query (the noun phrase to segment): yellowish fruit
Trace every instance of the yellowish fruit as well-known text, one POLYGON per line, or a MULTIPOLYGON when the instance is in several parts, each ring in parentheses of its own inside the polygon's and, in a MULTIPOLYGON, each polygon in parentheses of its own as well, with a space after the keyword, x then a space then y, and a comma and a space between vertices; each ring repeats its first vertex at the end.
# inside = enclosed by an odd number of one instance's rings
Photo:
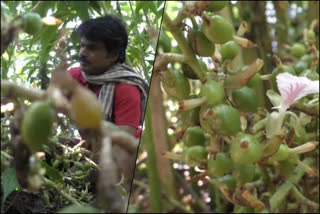
POLYGON ((101 105, 98 100, 95 94, 88 90, 82 87, 77 87, 74 91, 71 100, 71 106, 73 114, 73 118, 76 122, 76 123, 84 128, 93 129, 98 129, 100 126, 101 120, 103 120, 103 111, 101 105))

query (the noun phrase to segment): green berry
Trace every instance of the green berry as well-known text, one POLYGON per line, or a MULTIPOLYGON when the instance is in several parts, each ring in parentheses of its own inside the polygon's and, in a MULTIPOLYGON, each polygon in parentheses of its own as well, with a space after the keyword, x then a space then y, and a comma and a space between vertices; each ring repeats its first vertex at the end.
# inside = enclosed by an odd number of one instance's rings
POLYGON ((291 55, 296 57, 299 58, 306 54, 306 49, 304 45, 299 43, 295 43, 290 49, 290 53, 291 55))
POLYGON ((213 107, 209 105, 205 106, 202 106, 201 110, 200 111, 200 121, 201 127, 209 133, 212 134, 220 134, 226 136, 231 136, 237 134, 240 130, 240 116, 237 110, 235 109, 231 106, 224 104, 219 104, 213 107), (209 115, 205 115, 209 113, 209 115))
POLYGON ((43 25, 41 17, 39 14, 30 12, 23 16, 24 21, 23 30, 27 33, 33 35, 34 35, 38 34, 41 30, 43 25))
POLYGON ((181 100, 186 99, 189 97, 190 91, 190 84, 187 78, 180 72, 176 70, 170 69, 172 70, 167 70, 162 81, 162 85, 166 93, 170 96, 176 99, 181 100))
POLYGON ((239 136, 232 142, 232 143, 230 151, 232 160, 236 163, 245 164, 254 163, 260 160, 262 156, 263 152, 263 147, 261 143, 257 141, 253 135, 247 134, 243 134, 239 136))
POLYGON ((203 162, 207 160, 208 152, 206 148, 202 146, 197 145, 197 146, 188 147, 184 153, 184 159, 187 165, 188 164, 190 166, 195 166, 199 165, 203 162))
POLYGON ((247 84, 248 87, 252 88, 259 84, 260 82, 261 84, 261 77, 259 73, 256 73, 249 81, 247 84))
POLYGON ((255 167, 255 165, 253 164, 236 164, 234 165, 233 176, 237 182, 237 183, 241 185, 252 181, 254 177, 255 167))
POLYGON ((215 47, 206 37, 202 31, 198 30, 193 30, 188 32, 188 42, 190 46, 196 54, 203 57, 207 57, 211 56, 214 52, 215 51, 215 47))
POLYGON ((236 186, 236 182, 235 178, 231 175, 227 175, 217 178, 217 182, 220 184, 224 184, 227 185, 228 189, 233 192, 235 190, 236 186))
POLYGON ((270 157, 268 161, 272 162, 277 161, 282 161, 288 159, 290 152, 290 148, 285 144, 281 144, 277 152, 270 157))
POLYGON ((223 60, 230 59, 232 59, 236 57, 240 50, 239 46, 233 41, 230 41, 226 42, 226 43, 222 45, 220 50, 221 54, 223 60))
POLYGON ((300 74, 304 71, 308 69, 308 64, 304 61, 301 60, 299 61, 294 65, 293 64, 293 69, 294 69, 296 74, 300 74))
POLYGON ((308 69, 304 71, 298 76, 305 77, 306 77, 311 80, 319 80, 319 74, 315 72, 311 71, 313 70, 308 69))
POLYGON ((218 177, 222 176, 227 173, 231 171, 233 164, 230 156, 226 153, 221 152, 215 155, 215 159, 211 158, 208 161, 208 174, 212 177, 218 177))
POLYGON ((205 134, 202 128, 198 126, 192 126, 194 127, 189 127, 185 132, 183 137, 183 141, 186 146, 195 146, 197 145, 204 146, 206 138, 205 139, 205 134))
POLYGON ((205 14, 203 16, 203 24, 202 28, 205 35, 210 41, 214 43, 221 44, 225 43, 233 39, 234 31, 233 25, 227 20, 221 16, 217 15, 209 16, 205 14))
POLYGON ((205 96, 207 99, 209 104, 215 105, 220 103, 222 102, 224 97, 224 93, 223 84, 219 82, 217 82, 213 80, 208 80, 202 87, 201 92, 201 96, 205 96))
POLYGON ((236 89, 232 91, 232 98, 237 108, 245 112, 253 112, 253 113, 257 112, 258 105, 258 101, 256 92, 252 89, 247 86, 245 86, 239 89, 236 89))

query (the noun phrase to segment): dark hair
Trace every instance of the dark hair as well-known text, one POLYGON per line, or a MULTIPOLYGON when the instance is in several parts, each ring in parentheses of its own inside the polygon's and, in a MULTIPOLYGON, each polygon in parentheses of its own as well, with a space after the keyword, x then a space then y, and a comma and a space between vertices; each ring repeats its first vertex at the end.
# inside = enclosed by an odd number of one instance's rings
POLYGON ((124 63, 126 55, 126 49, 128 42, 128 36, 126 28, 124 21, 115 15, 108 14, 103 17, 92 19, 87 20, 80 25, 76 30, 80 37, 81 38, 85 38, 92 41, 101 41, 105 43, 105 47, 110 54, 114 55, 119 53, 119 57, 116 62, 124 63))

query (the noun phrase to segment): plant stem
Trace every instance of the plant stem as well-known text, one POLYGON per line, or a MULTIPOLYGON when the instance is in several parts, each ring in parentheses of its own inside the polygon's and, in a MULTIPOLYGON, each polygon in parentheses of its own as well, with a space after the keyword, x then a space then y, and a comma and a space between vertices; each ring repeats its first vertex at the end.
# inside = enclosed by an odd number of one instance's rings
POLYGON ((202 71, 202 69, 193 51, 188 44, 187 41, 182 32, 181 29, 178 29, 168 16, 166 12, 164 12, 163 15, 163 22, 171 33, 177 42, 186 59, 186 61, 193 70, 197 75, 201 81, 201 82, 205 82, 206 78, 206 76, 202 71))
POLYGON ((291 190, 291 192, 293 195, 298 201, 308 205, 315 209, 319 210, 319 204, 315 202, 314 202, 307 198, 300 192, 299 191, 296 186, 293 186, 291 190))
POLYGON ((201 105, 208 100, 207 99, 206 97, 201 97, 199 98, 190 99, 186 100, 183 100, 179 102, 179 110, 182 111, 187 111, 195 108, 201 105))
POLYGON ((41 100, 39 99, 44 99, 45 95, 45 93, 43 90, 32 88, 27 88, 23 86, 21 86, 16 83, 6 80, 1 80, 1 95, 6 97, 15 98, 19 98, 26 99, 30 101, 41 100))
POLYGON ((150 104, 150 100, 149 102, 146 109, 145 118, 145 126, 144 137, 141 143, 143 143, 146 147, 148 153, 147 164, 147 171, 150 188, 150 196, 151 212, 154 213, 161 213, 162 211, 161 195, 160 186, 160 181, 158 173, 157 164, 157 160, 155 152, 155 147, 152 132, 152 124, 151 119, 150 104))
MULTIPOLYGON (((305 172, 305 170, 298 165, 295 169, 293 173, 277 190, 272 196, 269 201, 270 203, 272 213, 273 212, 278 208, 285 199, 288 194, 294 185, 298 184, 305 172)), ((302 162, 305 164, 309 165, 313 163, 313 159, 309 158, 307 158, 302 162)))

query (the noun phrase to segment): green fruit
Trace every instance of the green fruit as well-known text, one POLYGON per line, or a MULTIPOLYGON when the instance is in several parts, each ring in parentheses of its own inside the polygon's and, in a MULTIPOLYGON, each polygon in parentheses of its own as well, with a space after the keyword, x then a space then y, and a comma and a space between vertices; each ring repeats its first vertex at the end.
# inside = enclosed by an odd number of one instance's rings
POLYGON ((233 176, 237 182, 238 183, 241 185, 246 183, 252 181, 254 177, 255 167, 255 165, 253 164, 235 164, 233 172, 233 176))
POLYGON ((195 146, 197 145, 204 146, 205 142, 205 134, 202 128, 198 126, 192 126, 194 127, 189 127, 185 132, 183 137, 183 141, 186 146, 195 146))
POLYGON ((187 148, 185 152, 184 153, 184 159, 187 165, 188 164, 190 166, 195 166, 199 165, 203 162, 207 160, 208 152, 206 148, 202 146, 196 145, 198 146, 194 146, 187 148))
POLYGON ((223 101, 224 97, 224 90, 223 85, 221 82, 217 82, 213 80, 209 80, 202 86, 200 95, 206 97, 209 104, 215 105, 220 103, 223 101))
POLYGON ((238 53, 239 53, 240 49, 238 45, 233 41, 229 41, 227 42, 221 46, 220 53, 221 51, 222 60, 231 59, 235 58, 238 53))
POLYGON ((259 180, 263 175, 263 173, 259 167, 255 167, 254 178, 253 176, 253 181, 259 180))
POLYGON ((261 77, 259 73, 256 73, 249 81, 247 84, 248 87, 252 88, 259 84, 260 82, 261 84, 261 77))
POLYGON ((235 189, 236 185, 236 181, 233 176, 229 175, 227 175, 217 178, 217 182, 220 184, 224 184, 228 186, 226 187, 230 188, 228 189, 233 192, 235 189))
POLYGON ((24 20, 23 30, 27 33, 33 35, 34 35, 38 34, 41 30, 43 25, 41 17, 39 14, 30 12, 23 16, 24 20))
POLYGON ((245 164, 254 163, 260 160, 262 156, 263 152, 263 147, 261 143, 257 141, 253 135, 247 134, 243 134, 239 136, 232 142, 232 143, 230 151, 232 160, 236 163, 245 164))
MULTIPOLYGON (((183 73, 187 78, 194 79, 199 79, 198 75, 196 74, 188 64, 184 63, 182 65, 182 69, 183 73)), ((201 60, 198 60, 199 63, 202 69, 203 74, 204 72, 203 76, 205 76, 205 73, 208 71, 206 63, 201 60)))
POLYGON ((220 153, 216 154, 215 159, 211 158, 208 161, 208 174, 212 177, 218 177, 222 176, 227 173, 230 172, 233 166, 232 160, 231 159, 227 153, 219 152, 220 153))
POLYGON ((304 71, 298 76, 305 77, 306 77, 311 80, 319 80, 319 74, 315 72, 311 71, 313 70, 308 69, 304 71))
POLYGON ((163 49, 163 52, 170 52, 172 47, 171 44, 171 40, 167 34, 166 35, 165 31, 162 31, 160 34, 158 46, 163 49))
POLYGON ((306 49, 304 45, 299 43, 295 43, 292 47, 291 45, 290 51, 290 55, 294 56, 298 58, 299 58, 306 54, 306 49))
POLYGON ((299 74, 308 69, 308 64, 304 61, 301 60, 297 62, 293 67, 293 70, 294 68, 296 74, 299 74))
POLYGON ((202 18, 204 19, 203 23, 202 28, 203 26, 203 32, 208 39, 212 42, 214 43, 221 44, 225 43, 233 39, 234 31, 233 25, 227 20, 221 16, 217 15, 209 16, 205 13, 202 18))
POLYGON ((313 58, 313 55, 311 54, 305 54, 307 55, 303 55, 300 59, 300 61, 302 61, 306 63, 308 68, 311 66, 313 58))
POLYGON ((186 99, 189 97, 190 91, 190 85, 188 79, 180 72, 176 70, 167 70, 162 81, 162 85, 166 93, 170 96, 176 99, 181 100, 186 99))
POLYGON ((240 130, 240 116, 237 110, 235 109, 231 106, 224 104, 219 104, 213 107, 209 105, 205 106, 202 107, 200 111, 200 121, 201 127, 209 133, 212 134, 220 134, 226 136, 231 136, 237 134, 240 130), (204 115, 208 113, 209 112, 208 111, 213 113, 209 115, 204 115))
POLYGON ((293 68, 289 66, 285 65, 281 65, 277 67, 273 70, 271 80, 271 82, 273 89, 277 92, 279 92, 277 86, 276 80, 276 76, 281 73, 287 72, 293 75, 297 75, 296 74, 293 68))
POLYGON ((278 161, 282 161, 288 159, 290 152, 290 148, 285 144, 281 144, 277 152, 271 156, 268 160, 270 162, 278 161))
POLYGON ((54 111, 51 102, 35 101, 29 108, 25 113, 22 122, 21 131, 23 142, 29 146, 33 152, 41 150, 41 145, 47 143, 49 134, 50 135, 53 123, 54 117, 54 111))
POLYGON ((242 111, 247 112, 251 112, 256 113, 257 111, 258 105, 258 101, 256 92, 252 89, 247 86, 245 86, 239 89, 236 89, 232 91, 232 98, 237 108, 242 111))
POLYGON ((190 46, 196 54, 203 57, 207 57, 211 56, 214 52, 215 51, 215 47, 206 37, 202 31, 198 30, 191 30, 193 31, 189 31, 187 38, 190 46))
POLYGON ((212 1, 212 2, 206 10, 211 12, 215 12, 220 10, 224 8, 228 3, 228 1, 212 1))
POLYGON ((316 36, 314 31, 312 30, 308 30, 307 35, 307 39, 313 41, 317 40, 316 39, 316 36))

